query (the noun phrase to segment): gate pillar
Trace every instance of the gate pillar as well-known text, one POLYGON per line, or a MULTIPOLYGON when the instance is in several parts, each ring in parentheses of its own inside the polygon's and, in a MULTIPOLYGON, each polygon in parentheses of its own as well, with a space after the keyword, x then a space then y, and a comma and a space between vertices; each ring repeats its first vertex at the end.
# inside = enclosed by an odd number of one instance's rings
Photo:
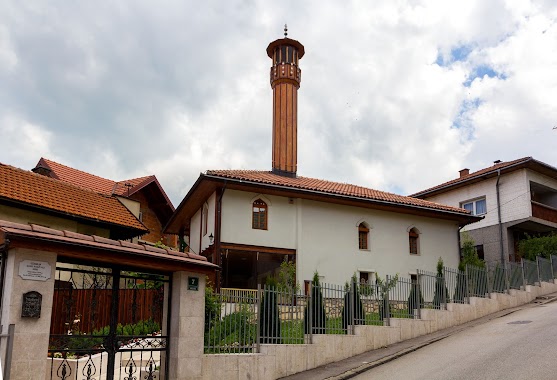
POLYGON ((7 334, 7 329, 10 324, 15 324, 15 330, 13 340, 13 350, 11 354, 11 363, 7 363, 10 380, 29 379, 31 375, 34 379, 44 380, 48 362, 47 353, 48 349, 56 266, 57 253, 39 251, 23 248, 14 248, 8 251, 5 270, 5 279, 2 300, 2 308, 1 323, 4 329, 3 334, 7 334), (25 313, 22 309, 24 294, 28 293, 34 296, 26 302, 25 313), (40 316, 36 315, 37 305, 40 301, 40 316), (34 293, 28 292, 39 292, 41 297, 34 293), (30 315, 25 317, 21 314, 30 315))
POLYGON ((172 284, 170 310, 170 327, 169 374, 169 378, 173 380, 198 379, 202 377, 202 364, 204 340, 205 278, 205 274, 181 271, 172 273, 172 284))

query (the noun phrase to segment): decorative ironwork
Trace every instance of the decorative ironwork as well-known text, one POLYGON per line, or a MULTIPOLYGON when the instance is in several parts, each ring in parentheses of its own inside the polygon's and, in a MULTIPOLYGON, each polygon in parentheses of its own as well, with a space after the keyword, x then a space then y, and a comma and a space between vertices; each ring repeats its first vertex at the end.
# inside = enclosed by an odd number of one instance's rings
POLYGON ((68 362, 66 358, 64 358, 58 369, 57 374, 58 378, 65 380, 71 377, 71 369, 68 362))
POLYGON ((91 356, 89 356, 89 358, 82 371, 83 376, 85 376, 84 380, 92 380, 94 375, 96 374, 96 367, 93 361, 91 356))
POLYGON ((148 361, 146 367, 147 373, 144 377, 143 376, 144 380, 154 380, 157 378, 156 373, 156 365, 151 352, 151 355, 148 361))
POLYGON ((131 356, 130 358, 126 364, 125 369, 124 371, 127 376, 128 377, 124 377, 124 380, 137 380, 136 376, 133 376, 137 370, 137 366, 135 362, 131 356))
POLYGON ((168 372, 160 369, 166 367, 168 339, 161 327, 165 324, 163 318, 169 318, 165 308, 170 287, 166 285, 170 280, 167 275, 124 271, 117 267, 108 268, 64 263, 59 263, 56 273, 54 297, 48 353, 52 361, 50 379, 68 380, 73 379, 91 380, 101 378, 111 380, 115 378, 127 380, 159 380, 162 372, 167 379, 168 372), (119 352, 130 356, 127 362, 118 362, 119 352), (137 358, 141 356, 149 357, 147 363, 137 358))

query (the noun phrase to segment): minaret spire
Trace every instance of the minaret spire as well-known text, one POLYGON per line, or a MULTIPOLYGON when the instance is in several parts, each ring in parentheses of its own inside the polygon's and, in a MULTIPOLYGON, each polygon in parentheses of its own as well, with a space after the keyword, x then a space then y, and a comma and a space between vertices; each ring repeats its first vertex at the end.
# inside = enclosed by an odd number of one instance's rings
POLYGON ((288 38, 288 29, 285 23, 284 30, 284 38, 273 41, 267 48, 267 54, 272 60, 272 66, 270 72, 270 83, 273 90, 273 132, 272 169, 274 173, 296 178, 297 162, 297 92, 300 86, 301 78, 301 71, 299 67, 299 60, 304 56, 304 47, 300 42, 288 38))

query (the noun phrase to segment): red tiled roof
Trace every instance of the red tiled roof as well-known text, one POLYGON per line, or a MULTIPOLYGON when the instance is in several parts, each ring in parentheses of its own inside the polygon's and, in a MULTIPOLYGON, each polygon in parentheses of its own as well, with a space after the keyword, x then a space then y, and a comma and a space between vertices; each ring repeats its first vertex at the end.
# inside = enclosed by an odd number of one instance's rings
POLYGON ((451 180, 441 184, 418 192, 414 194, 410 195, 410 197, 420 197, 427 194, 435 192, 441 189, 448 188, 446 189, 452 188, 464 182, 472 180, 483 176, 489 173, 494 173, 498 170, 502 170, 507 169, 513 166, 521 164, 526 163, 534 159, 531 157, 526 157, 510 161, 497 163, 491 166, 477 171, 461 177, 451 180))
POLYGON ((156 178, 152 175, 126 180, 118 182, 100 177, 74 168, 69 167, 51 160, 41 158, 37 166, 41 165, 45 166, 51 170, 51 177, 71 184, 103 194, 110 195, 114 194, 119 195, 126 196, 128 192, 132 193, 134 187, 140 184, 146 180, 152 180, 156 178), (126 184, 132 185, 127 186, 126 184))
POLYGON ((149 231, 118 199, 88 190, 51 178, 7 165, 0 164, 0 199, 6 199, 59 212, 70 215, 131 228, 144 232, 149 231))
POLYGON ((220 177, 271 185, 289 187, 289 188, 326 193, 334 195, 356 197, 362 199, 372 200, 386 202, 394 204, 418 207, 464 214, 470 214, 466 210, 419 199, 376 190, 354 185, 304 177, 296 177, 294 178, 278 175, 268 171, 240 170, 210 170, 206 172, 207 176, 220 177))

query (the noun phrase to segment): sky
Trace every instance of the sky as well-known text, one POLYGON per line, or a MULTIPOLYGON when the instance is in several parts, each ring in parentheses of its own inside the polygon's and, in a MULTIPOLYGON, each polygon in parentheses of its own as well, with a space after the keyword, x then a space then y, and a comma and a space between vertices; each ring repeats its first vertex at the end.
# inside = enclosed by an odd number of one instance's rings
POLYGON ((284 23, 288 23, 288 37, 303 43, 306 54, 300 61, 302 80, 298 95, 298 175, 353 184, 406 195, 458 177, 459 169, 477 170, 492 165, 494 160, 510 160, 529 156, 557 167, 557 1, 444 0, 420 1, 218 1, 22 1, 0 0, 0 162, 25 169, 33 168, 41 156, 115 181, 155 174, 176 207, 201 173, 209 169, 271 169, 272 91, 269 82, 270 59, 266 55, 267 44, 283 36, 284 23))

